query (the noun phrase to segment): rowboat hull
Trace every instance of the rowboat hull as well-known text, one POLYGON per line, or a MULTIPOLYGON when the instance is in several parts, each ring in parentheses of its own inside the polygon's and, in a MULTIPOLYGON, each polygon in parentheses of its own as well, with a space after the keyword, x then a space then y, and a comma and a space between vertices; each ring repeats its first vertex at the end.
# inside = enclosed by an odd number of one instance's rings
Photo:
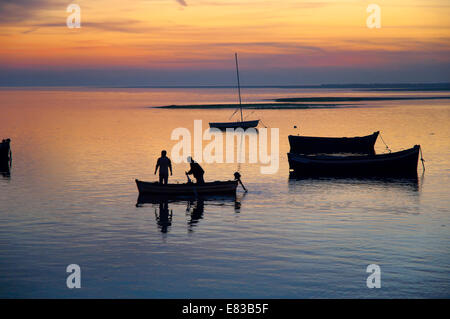
POLYGON ((290 153, 301 154, 306 154, 321 153, 325 154, 340 153, 350 153, 371 154, 375 154, 374 146, 378 136, 379 136, 379 132, 374 132, 372 135, 360 137, 350 137, 352 138, 344 137, 340 138, 326 137, 293 136, 293 135, 288 136, 291 149, 290 148, 290 153))
POLYGON ((136 182, 139 194, 163 196, 167 197, 182 196, 194 196, 196 197, 204 195, 235 195, 238 184, 238 181, 213 182, 201 184, 188 183, 184 184, 173 184, 163 185, 156 182, 145 182, 136 180, 136 182))
POLYGON ((288 153, 288 158, 290 169, 298 175, 331 176, 413 176, 417 174, 417 170, 418 158, 421 146, 417 145, 410 149, 394 153, 377 155, 355 156, 314 156, 288 153))
POLYGON ((230 128, 234 129, 239 128, 247 129, 248 128, 254 128, 258 126, 259 122, 259 120, 255 120, 253 121, 244 121, 232 122, 212 123, 214 122, 210 123, 209 122, 210 128, 217 128, 223 130, 230 128))

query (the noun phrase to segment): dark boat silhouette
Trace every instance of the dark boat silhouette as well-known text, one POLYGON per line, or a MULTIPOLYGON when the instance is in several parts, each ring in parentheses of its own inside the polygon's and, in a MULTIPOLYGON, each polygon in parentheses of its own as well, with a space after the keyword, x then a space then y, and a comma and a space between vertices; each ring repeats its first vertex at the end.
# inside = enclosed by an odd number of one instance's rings
POLYGON ((9 138, 7 139, 3 139, 1 143, 0 144, 0 161, 6 162, 10 160, 11 158, 10 140, 9 138))
POLYGON ((242 104, 240 85, 239 70, 237 53, 235 53, 235 59, 237 74, 238 87, 239 99, 240 117, 240 121, 230 122, 209 122, 210 128, 216 128, 221 130, 225 130, 228 128, 234 129, 239 128, 245 129, 258 127, 259 121, 259 120, 244 121, 243 117, 242 104))
POLYGON ((238 180, 230 181, 218 181, 199 184, 194 183, 174 184, 170 184, 164 185, 157 182, 147 182, 136 180, 137 187, 140 195, 176 196, 194 196, 196 197, 204 195, 213 195, 236 194, 236 190, 238 185, 238 180))
POLYGON ((420 145, 413 146, 413 148, 398 152, 386 154, 358 156, 342 156, 320 155, 316 156, 288 153, 288 159, 290 168, 298 175, 333 176, 412 176, 417 175, 417 168, 420 149, 420 145))
POLYGON ((290 153, 301 154, 324 153, 350 153, 371 154, 375 154, 374 146, 379 135, 379 131, 367 136, 357 137, 321 137, 299 136, 289 135, 290 153))
POLYGON ((254 128, 258 126, 259 122, 259 120, 253 120, 251 121, 247 121, 229 122, 225 122, 209 123, 211 129, 212 128, 217 128, 223 130, 230 128, 236 129, 237 128, 241 128, 245 129, 250 128, 254 128))

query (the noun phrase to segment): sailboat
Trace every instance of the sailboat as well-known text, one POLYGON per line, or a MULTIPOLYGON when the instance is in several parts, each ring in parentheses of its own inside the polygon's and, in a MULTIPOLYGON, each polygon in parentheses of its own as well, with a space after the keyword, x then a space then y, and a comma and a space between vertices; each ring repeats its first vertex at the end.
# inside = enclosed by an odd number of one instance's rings
POLYGON ((237 74, 238 89, 239 95, 240 120, 241 121, 229 122, 213 122, 209 123, 211 129, 212 128, 217 128, 223 130, 227 129, 228 128, 242 128, 244 129, 257 127, 259 123, 259 120, 244 121, 243 119, 242 102, 241 96, 240 81, 239 73, 238 58, 237 53, 235 53, 235 58, 237 74))

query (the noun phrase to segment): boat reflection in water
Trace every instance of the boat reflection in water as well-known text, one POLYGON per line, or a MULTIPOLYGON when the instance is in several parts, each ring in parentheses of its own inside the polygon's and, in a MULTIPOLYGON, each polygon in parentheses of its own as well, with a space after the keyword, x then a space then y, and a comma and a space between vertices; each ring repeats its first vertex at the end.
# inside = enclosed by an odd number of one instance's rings
POLYGON ((364 186, 370 186, 380 188, 388 188, 393 190, 408 191, 415 193, 419 191, 420 189, 419 179, 417 173, 406 177, 389 177, 367 176, 355 176, 351 177, 345 176, 318 176, 310 175, 306 176, 301 174, 298 174, 294 172, 290 172, 289 179, 289 192, 297 192, 297 187, 306 186, 318 186, 322 184, 346 185, 357 186, 355 185, 364 186))
POLYGON ((193 228, 204 218, 205 206, 225 206, 228 204, 232 203, 235 212, 238 214, 241 206, 241 201, 245 194, 238 198, 236 195, 224 196, 208 196, 196 197, 178 196, 174 197, 145 195, 139 195, 137 202, 136 207, 142 207, 147 204, 152 204, 155 208, 155 218, 158 226, 162 233, 168 233, 172 225, 173 211, 169 206, 169 204, 177 205, 183 203, 186 205, 186 215, 188 218, 187 223, 189 231, 193 231, 193 228))

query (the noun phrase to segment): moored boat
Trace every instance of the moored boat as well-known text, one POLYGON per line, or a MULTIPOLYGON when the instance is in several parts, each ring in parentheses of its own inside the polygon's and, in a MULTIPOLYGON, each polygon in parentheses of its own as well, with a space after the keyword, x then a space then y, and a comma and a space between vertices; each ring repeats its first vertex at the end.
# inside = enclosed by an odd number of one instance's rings
POLYGON ((259 121, 260 120, 253 120, 251 121, 245 121, 229 122, 225 122, 209 123, 211 129, 212 128, 217 128, 221 130, 225 130, 228 128, 234 129, 239 128, 245 129, 258 127, 259 121))
POLYGON ((398 152, 386 154, 359 156, 338 156, 318 155, 316 156, 288 153, 289 168, 299 175, 334 176, 407 176, 417 174, 417 167, 420 148, 419 144, 410 149, 398 152))
POLYGON ((374 146, 379 135, 379 130, 370 135, 359 137, 323 137, 299 136, 289 135, 290 153, 301 154, 324 153, 324 154, 339 153, 350 153, 371 154, 375 154, 374 146))
POLYGON ((221 130, 225 130, 228 128, 234 129, 239 128, 245 129, 249 128, 253 128, 258 126, 260 120, 258 120, 244 121, 243 113, 242 108, 242 103, 240 83, 239 70, 237 53, 235 53, 235 59, 237 75, 238 89, 239 98, 240 120, 241 121, 229 122, 209 122, 210 128, 217 128, 221 130))
POLYGON ((139 194, 166 196, 190 196, 213 195, 236 194, 236 190, 238 185, 238 180, 230 181, 219 181, 200 184, 193 183, 175 184, 170 184, 164 185, 157 182, 147 182, 136 180, 136 182, 139 194))

